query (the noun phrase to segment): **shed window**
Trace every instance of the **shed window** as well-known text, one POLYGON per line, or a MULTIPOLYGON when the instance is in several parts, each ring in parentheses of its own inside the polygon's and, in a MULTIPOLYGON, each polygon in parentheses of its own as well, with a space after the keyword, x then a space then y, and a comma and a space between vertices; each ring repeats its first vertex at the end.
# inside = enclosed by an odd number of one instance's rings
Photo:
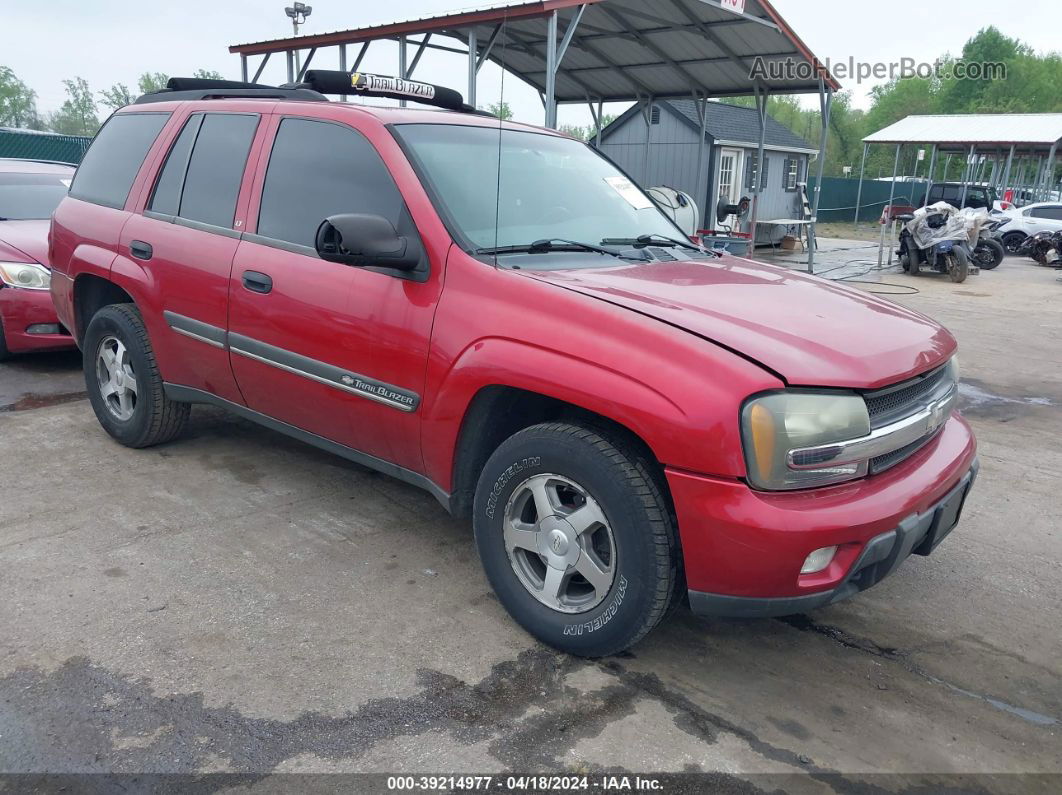
POLYGON ((797 184, 799 180, 800 162, 799 158, 791 157, 786 159, 785 164, 785 170, 784 187, 787 192, 795 192, 797 189, 797 184))
POLYGON ((656 125, 660 124, 661 118, 661 111, 659 106, 653 106, 651 113, 651 124, 656 125))

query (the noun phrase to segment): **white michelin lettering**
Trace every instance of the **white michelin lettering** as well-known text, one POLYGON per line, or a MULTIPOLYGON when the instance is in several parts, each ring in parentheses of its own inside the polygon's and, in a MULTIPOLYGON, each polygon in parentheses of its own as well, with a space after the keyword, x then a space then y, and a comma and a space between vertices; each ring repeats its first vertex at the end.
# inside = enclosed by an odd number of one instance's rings
POLYGON ((620 575, 616 595, 603 612, 592 621, 566 625, 563 632, 564 636, 577 636, 585 633, 591 633, 600 629, 610 622, 617 612, 624 598, 627 585, 626 576, 620 575))

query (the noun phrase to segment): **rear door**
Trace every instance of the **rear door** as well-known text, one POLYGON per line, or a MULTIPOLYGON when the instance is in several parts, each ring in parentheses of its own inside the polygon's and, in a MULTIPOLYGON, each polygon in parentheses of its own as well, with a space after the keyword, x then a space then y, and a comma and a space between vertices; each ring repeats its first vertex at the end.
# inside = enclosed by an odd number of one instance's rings
POLYGON ((143 213, 134 215, 122 231, 121 248, 134 260, 142 263, 155 287, 150 294, 155 306, 144 307, 157 321, 152 333, 165 381, 202 390, 234 402, 242 402, 225 348, 230 269, 240 238, 235 217, 249 155, 261 118, 257 113, 194 112, 189 115, 172 144, 147 199, 143 213))
POLYGON ((426 256, 418 273, 402 273, 382 268, 359 268, 324 261, 318 257, 313 244, 319 225, 332 214, 357 213, 382 215, 403 235, 418 235, 408 207, 377 146, 387 147, 388 158, 405 160, 394 141, 379 124, 364 131, 338 121, 278 115, 268 157, 263 156, 248 217, 248 229, 234 261, 230 294, 229 344, 233 370, 249 408, 295 427, 414 471, 422 471, 419 437, 419 412, 433 319, 441 282, 441 257, 432 265, 426 256))

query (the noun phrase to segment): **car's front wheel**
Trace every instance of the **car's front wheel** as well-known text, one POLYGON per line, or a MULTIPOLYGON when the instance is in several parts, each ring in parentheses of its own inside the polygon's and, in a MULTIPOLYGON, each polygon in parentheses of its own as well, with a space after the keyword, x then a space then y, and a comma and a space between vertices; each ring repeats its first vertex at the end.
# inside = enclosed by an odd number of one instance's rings
POLYGON ((592 429, 564 423, 549 423, 522 430, 503 443, 486 464, 476 489, 474 526, 477 545, 487 576, 504 607, 526 630, 546 644, 573 654, 596 657, 619 653, 639 641, 663 618, 681 589, 681 557, 671 512, 649 461, 630 444, 592 429))
POLYGON ((190 406, 167 399, 144 323, 137 308, 131 304, 117 304, 102 308, 91 320, 83 342, 85 380, 90 401, 99 422, 110 435, 125 446, 136 448, 148 447, 170 441, 182 432, 190 413, 190 406))

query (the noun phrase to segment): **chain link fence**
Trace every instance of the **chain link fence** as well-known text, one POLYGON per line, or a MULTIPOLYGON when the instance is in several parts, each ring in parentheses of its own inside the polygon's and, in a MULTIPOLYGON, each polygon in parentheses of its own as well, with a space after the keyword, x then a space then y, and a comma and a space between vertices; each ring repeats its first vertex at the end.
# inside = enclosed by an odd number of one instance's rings
POLYGON ((19 129, 0 127, 0 158, 17 158, 61 162, 76 165, 80 162, 92 139, 87 136, 73 136, 19 129))

